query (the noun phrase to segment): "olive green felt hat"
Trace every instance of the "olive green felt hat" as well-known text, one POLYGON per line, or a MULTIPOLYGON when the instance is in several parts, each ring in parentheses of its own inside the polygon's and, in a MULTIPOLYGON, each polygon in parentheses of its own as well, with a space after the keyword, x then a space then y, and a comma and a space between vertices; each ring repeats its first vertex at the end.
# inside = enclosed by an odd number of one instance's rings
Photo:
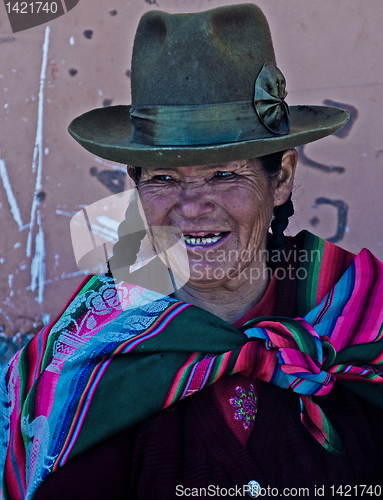
POLYGON ((69 126, 69 132, 84 148, 101 157, 117 162, 138 166, 181 166, 211 164, 256 157, 302 145, 330 135, 344 125, 350 117, 345 110, 324 106, 288 106, 285 100, 286 94, 284 76, 277 67, 268 23, 260 9, 251 3, 218 8, 200 13, 186 14, 169 14, 158 11, 150 11, 141 18, 134 41, 131 72, 132 106, 124 105, 95 109, 74 119, 69 126))

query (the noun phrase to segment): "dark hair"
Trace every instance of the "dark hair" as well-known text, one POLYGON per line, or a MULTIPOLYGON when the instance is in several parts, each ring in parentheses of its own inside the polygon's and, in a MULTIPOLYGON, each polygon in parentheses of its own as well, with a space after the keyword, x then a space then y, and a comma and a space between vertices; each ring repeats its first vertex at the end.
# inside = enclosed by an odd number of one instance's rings
MULTIPOLYGON (((288 224, 288 220, 294 213, 294 209, 290 193, 289 199, 286 202, 279 206, 274 207, 274 211, 273 213, 274 217, 271 223, 271 228, 272 232, 269 236, 268 246, 270 251, 274 250, 281 251, 283 250, 286 244, 286 239, 284 232, 288 224)), ((271 182, 275 181, 280 173, 282 158, 285 151, 278 152, 258 158, 271 182)))
MULTIPOLYGON (((108 267, 110 276, 112 269, 115 279, 117 270, 121 268, 121 273, 129 273, 128 269, 135 261, 140 248, 141 241, 144 237, 146 233, 142 230, 133 231, 136 228, 142 227, 142 220, 138 208, 137 200, 132 200, 129 205, 125 215, 125 220, 119 225, 118 232, 119 239, 113 248, 113 256, 109 260, 108 267)), ((286 243, 284 232, 288 224, 288 218, 294 214, 294 210, 290 194, 289 199, 283 204, 274 208, 274 217, 271 224, 272 233, 269 236, 268 247, 270 251, 275 250, 282 251, 286 243)), ((257 158, 261 163, 271 183, 277 179, 281 169, 281 163, 284 152, 282 151, 257 158)), ((142 171, 142 167, 135 167, 135 183, 138 188, 142 171)), ((120 276, 117 279, 127 279, 120 276)))

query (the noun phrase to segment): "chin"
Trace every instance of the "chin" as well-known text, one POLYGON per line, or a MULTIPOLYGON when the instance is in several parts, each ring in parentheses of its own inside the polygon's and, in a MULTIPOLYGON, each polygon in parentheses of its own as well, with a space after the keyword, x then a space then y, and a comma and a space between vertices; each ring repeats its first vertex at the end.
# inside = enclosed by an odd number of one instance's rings
POLYGON ((190 276, 188 284, 199 285, 199 284, 204 286, 221 284, 233 278, 237 273, 237 269, 231 266, 223 265, 215 261, 213 262, 190 262, 190 276))

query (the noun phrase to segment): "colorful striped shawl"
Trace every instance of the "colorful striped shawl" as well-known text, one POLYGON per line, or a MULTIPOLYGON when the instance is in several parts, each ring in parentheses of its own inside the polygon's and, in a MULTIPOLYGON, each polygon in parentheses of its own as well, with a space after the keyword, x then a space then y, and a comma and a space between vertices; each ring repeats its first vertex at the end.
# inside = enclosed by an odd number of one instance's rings
POLYGON ((327 396, 337 379, 363 397, 383 407, 383 293, 383 265, 365 249, 357 257, 307 232, 297 235, 307 253, 318 250, 319 260, 300 263, 307 277, 298 281, 298 318, 271 317, 257 318, 247 323, 239 330, 217 317, 201 309, 126 283, 115 284, 110 278, 90 276, 81 284, 58 319, 43 330, 11 360, 1 373, 0 382, 2 441, 0 452, 0 469, 3 473, 2 499, 31 498, 47 476, 81 453, 111 436, 212 383, 225 375, 240 373, 296 391, 300 398, 302 423, 320 444, 336 456, 343 453, 342 445, 336 432, 321 409, 319 396, 327 396))

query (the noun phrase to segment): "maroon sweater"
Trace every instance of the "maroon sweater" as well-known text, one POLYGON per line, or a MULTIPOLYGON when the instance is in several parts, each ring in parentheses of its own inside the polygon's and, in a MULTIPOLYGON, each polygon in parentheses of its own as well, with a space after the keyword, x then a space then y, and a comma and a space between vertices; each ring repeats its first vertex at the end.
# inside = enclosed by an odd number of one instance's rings
POLYGON ((262 487, 293 488, 308 487, 310 495, 304 498, 315 498, 314 486, 324 486, 325 498, 332 498, 330 486, 349 485, 382 485, 383 476, 382 463, 383 430, 381 410, 362 400, 338 384, 321 406, 337 430, 346 449, 346 455, 341 458, 334 457, 311 436, 300 421, 298 397, 294 393, 263 382, 261 400, 255 426, 245 449, 230 430, 206 391, 187 398, 158 416, 119 434, 69 463, 50 476, 37 493, 35 499, 65 500, 74 499, 104 500, 109 499, 169 500, 177 497, 176 486, 195 487, 246 485, 250 480, 257 480, 262 487))
MULTIPOLYGON (((259 407, 254 427, 245 449, 234 435, 215 405, 208 389, 189 397, 150 419, 122 432, 70 462, 49 477, 33 498, 40 500, 115 500, 119 499, 166 500, 182 498, 181 493, 188 493, 195 498, 209 498, 208 493, 225 497, 225 490, 216 489, 237 487, 242 494, 242 486, 253 480, 270 491, 262 498, 288 497, 284 488, 306 488, 299 496, 313 499, 338 497, 335 493, 339 486, 343 486, 343 496, 361 498, 361 490, 358 485, 371 485, 376 493, 383 482, 383 411, 358 397, 338 383, 321 406, 339 434, 346 451, 345 456, 340 458, 329 453, 314 439, 301 422, 298 394, 267 383, 262 383, 259 407), (206 497, 203 490, 185 490, 185 488, 206 488, 206 497)), ((295 316, 295 282, 281 281, 278 286, 274 315, 295 316)), ((364 494, 367 499, 376 497, 364 494)))

